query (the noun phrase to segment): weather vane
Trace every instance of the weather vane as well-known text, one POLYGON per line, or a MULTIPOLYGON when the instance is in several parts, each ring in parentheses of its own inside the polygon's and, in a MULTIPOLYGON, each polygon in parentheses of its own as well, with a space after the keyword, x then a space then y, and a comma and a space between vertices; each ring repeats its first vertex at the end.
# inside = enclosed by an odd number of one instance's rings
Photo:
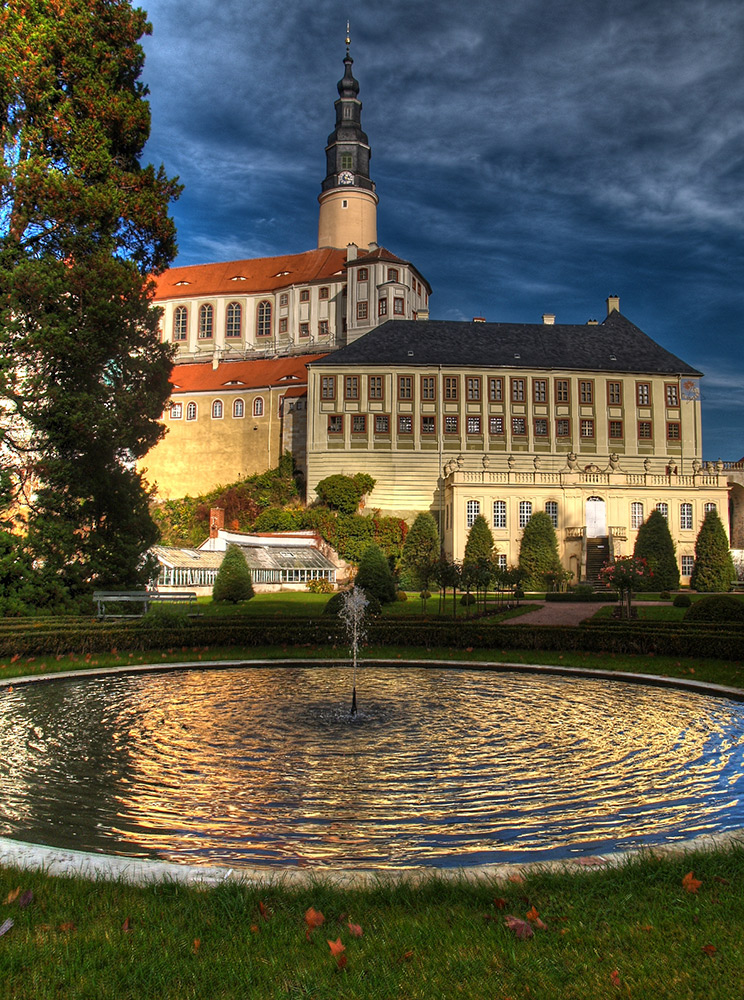
POLYGON ((347 55, 349 54, 350 38, 350 23, 347 19, 346 28, 346 39, 347 55))

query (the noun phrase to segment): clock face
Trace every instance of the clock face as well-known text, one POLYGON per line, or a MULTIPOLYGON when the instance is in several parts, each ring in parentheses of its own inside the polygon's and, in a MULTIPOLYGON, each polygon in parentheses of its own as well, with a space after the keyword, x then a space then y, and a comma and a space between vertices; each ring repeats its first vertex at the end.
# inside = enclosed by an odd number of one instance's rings
POLYGON ((354 178, 352 171, 345 170, 340 172, 338 176, 339 183, 345 185, 353 184, 354 178))

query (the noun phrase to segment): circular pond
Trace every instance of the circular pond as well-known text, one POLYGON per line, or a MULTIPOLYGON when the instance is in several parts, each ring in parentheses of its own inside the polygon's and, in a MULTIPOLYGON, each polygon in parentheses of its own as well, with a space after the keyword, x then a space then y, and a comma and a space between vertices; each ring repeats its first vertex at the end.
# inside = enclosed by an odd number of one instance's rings
POLYGON ((744 704, 683 691, 579 678, 514 673, 365 665, 358 676, 359 715, 349 717, 350 671, 344 668, 291 666, 123 675, 20 686, 0 697, 0 835, 52 846, 197 864, 258 867, 297 866, 397 869, 426 865, 444 867, 557 858, 672 842, 744 826, 742 749, 744 745, 744 704))

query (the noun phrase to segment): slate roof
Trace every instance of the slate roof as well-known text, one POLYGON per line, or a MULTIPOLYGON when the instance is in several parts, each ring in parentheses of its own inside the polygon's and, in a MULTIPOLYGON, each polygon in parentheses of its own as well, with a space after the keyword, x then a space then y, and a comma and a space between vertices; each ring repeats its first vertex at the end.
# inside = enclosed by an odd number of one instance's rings
POLYGON ((179 393, 235 391, 250 389, 286 386, 289 390, 302 386, 303 393, 307 386, 307 374, 306 365, 310 362, 319 360, 325 355, 317 353, 276 358, 238 361, 222 361, 215 370, 211 363, 186 363, 175 365, 170 376, 174 395, 179 393))
POLYGON ((592 371, 698 376, 702 374, 655 342, 617 311, 613 312, 599 325, 483 323, 444 321, 388 321, 348 346, 323 359, 311 362, 313 367, 356 365, 373 366, 422 366, 441 365, 462 369, 467 366, 524 369, 592 371))

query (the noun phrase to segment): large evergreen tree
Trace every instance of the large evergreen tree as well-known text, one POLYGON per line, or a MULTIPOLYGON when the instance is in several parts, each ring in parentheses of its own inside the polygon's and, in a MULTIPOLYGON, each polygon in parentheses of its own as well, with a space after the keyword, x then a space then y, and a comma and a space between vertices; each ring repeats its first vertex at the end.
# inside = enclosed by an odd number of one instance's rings
POLYGON ((736 572, 730 552, 728 540, 724 527, 716 510, 709 510, 706 514, 696 540, 695 551, 695 561, 689 585, 698 592, 727 592, 736 578, 736 572))
POLYGON ((667 520, 658 510, 654 510, 638 530, 633 555, 639 559, 645 559, 651 574, 640 582, 639 590, 665 591, 679 588, 680 577, 675 548, 668 526, 667 520))
POLYGON ((560 572, 562 568, 559 556, 556 533, 549 515, 541 510, 533 514, 525 527, 520 545, 519 562, 519 569, 526 574, 524 581, 525 589, 538 590, 545 588, 547 575, 560 572))
POLYGON ((417 516, 406 537, 402 553, 402 564, 405 569, 412 574, 419 589, 426 592, 429 588, 429 584, 434 578, 440 555, 440 540, 435 518, 427 512, 417 516))
POLYGON ((214 602, 221 602, 238 603, 252 599, 254 595, 251 571, 247 564, 243 550, 237 545, 232 544, 228 547, 214 582, 212 596, 214 602))
POLYGON ((493 536, 484 515, 478 515, 474 520, 468 534, 463 559, 463 566, 477 565, 485 561, 490 561, 494 544, 493 536))
POLYGON ((388 603, 394 601, 396 596, 396 588, 388 560, 378 545, 371 543, 365 549, 360 562, 355 582, 356 586, 375 597, 382 603, 388 603))
POLYGON ((175 256, 175 231, 167 209, 180 188, 162 170, 138 163, 151 125, 145 87, 138 82, 144 59, 138 39, 150 30, 144 13, 123 0, 31 0, 0 4, 0 130, 4 155, 0 167, 0 403, 4 411, 0 456, 17 492, 25 487, 29 544, 47 573, 74 590, 94 580, 98 585, 133 584, 148 576, 142 555, 158 536, 149 514, 146 485, 134 465, 162 435, 159 417, 170 394, 171 349, 158 342, 158 314, 151 306, 151 274, 161 272, 175 256))

